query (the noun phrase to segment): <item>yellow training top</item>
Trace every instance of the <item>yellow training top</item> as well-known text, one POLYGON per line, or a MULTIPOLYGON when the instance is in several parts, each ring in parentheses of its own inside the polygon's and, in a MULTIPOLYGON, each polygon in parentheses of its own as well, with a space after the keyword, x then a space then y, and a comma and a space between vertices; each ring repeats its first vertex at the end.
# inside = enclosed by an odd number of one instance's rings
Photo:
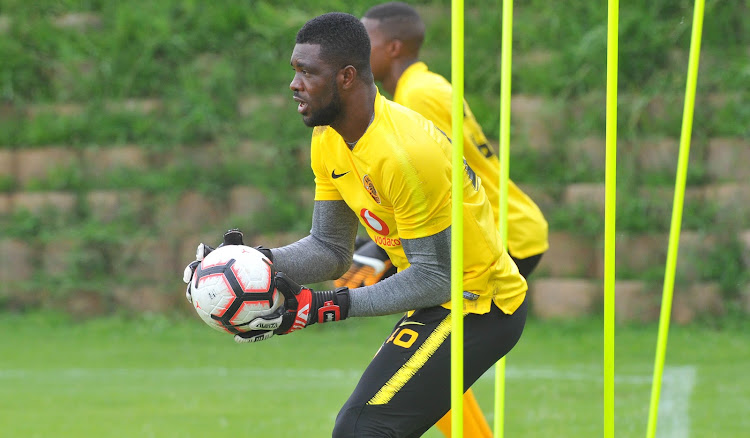
MULTIPOLYGON (((394 101, 416 111, 436 124, 438 128, 450 135, 452 127, 452 86, 444 77, 429 71, 427 66, 422 61, 409 66, 398 80, 394 96, 394 101)), ((538 206, 519 188, 510 180, 508 186, 508 243, 509 251, 515 258, 522 259, 545 252, 548 248, 548 225, 538 206)), ((496 221, 499 221, 499 162, 497 156, 493 153, 483 132, 466 102, 464 102, 464 158, 480 178, 492 206, 496 221)))
MULTIPOLYGON (((372 239, 387 252, 394 265, 403 270, 410 266, 399 239, 414 239, 431 236, 451 226, 452 146, 448 137, 431 122, 413 111, 392 102, 378 94, 375 103, 374 120, 351 151, 336 130, 328 127, 316 127, 313 132, 311 148, 311 166, 315 176, 315 200, 344 200, 356 214, 372 239)), ((476 295, 476 299, 464 299, 465 310, 472 313, 487 313, 493 299, 497 306, 507 314, 513 313, 523 302, 527 288, 526 282, 503 247, 486 194, 474 172, 468 166, 464 172, 464 290, 476 295)), ((450 301, 442 306, 450 308, 450 301)))

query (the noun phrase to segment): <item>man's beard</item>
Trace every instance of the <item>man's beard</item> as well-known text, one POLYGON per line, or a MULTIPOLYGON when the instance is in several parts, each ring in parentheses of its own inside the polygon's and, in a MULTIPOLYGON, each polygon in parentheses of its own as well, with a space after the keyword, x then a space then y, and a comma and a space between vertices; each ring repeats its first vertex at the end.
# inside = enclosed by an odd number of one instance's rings
POLYGON ((332 84, 332 94, 330 103, 324 107, 312 113, 309 117, 305 118, 303 116, 303 121, 307 127, 324 126, 332 124, 339 116, 341 112, 341 106, 340 97, 336 85, 335 78, 332 84))

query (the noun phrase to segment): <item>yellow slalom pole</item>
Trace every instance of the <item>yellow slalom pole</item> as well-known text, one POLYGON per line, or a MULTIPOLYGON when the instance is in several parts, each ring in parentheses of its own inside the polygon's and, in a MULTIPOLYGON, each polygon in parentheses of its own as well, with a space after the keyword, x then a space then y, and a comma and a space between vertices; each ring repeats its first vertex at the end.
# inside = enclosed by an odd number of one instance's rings
POLYGON ((463 152, 463 117, 464 83, 464 0, 452 0, 451 11, 451 63, 453 92, 452 97, 452 138, 453 142, 452 167, 452 194, 451 271, 451 316, 452 320, 451 353, 451 432, 453 438, 463 438, 463 340, 464 336, 463 317, 463 187, 464 175, 463 152))
MULTIPOLYGON (((499 198, 499 227, 504 245, 507 251, 508 191, 509 163, 510 116, 511 88, 512 44, 513 0, 503 0, 502 21, 501 62, 500 128, 500 140, 499 161, 500 165, 499 198)), ((494 425, 494 437, 500 438, 504 436, 505 377, 506 357, 502 357, 496 364, 495 382, 494 425)))
POLYGON ((619 4, 618 0, 609 0, 608 11, 607 58, 606 83, 606 148, 605 171, 605 212, 604 247, 604 401, 604 438, 614 438, 614 344, 615 312, 615 235, 616 201, 616 159, 617 137, 617 109, 618 39, 619 4))
POLYGON ((700 51, 704 10, 704 0, 696 0, 695 4, 684 106, 678 162, 670 230, 670 236, 663 289, 657 345, 651 396, 647 434, 647 438, 653 438, 656 431, 660 391, 664 366, 670 320, 676 264, 678 253, 680 231, 689 155, 700 51))

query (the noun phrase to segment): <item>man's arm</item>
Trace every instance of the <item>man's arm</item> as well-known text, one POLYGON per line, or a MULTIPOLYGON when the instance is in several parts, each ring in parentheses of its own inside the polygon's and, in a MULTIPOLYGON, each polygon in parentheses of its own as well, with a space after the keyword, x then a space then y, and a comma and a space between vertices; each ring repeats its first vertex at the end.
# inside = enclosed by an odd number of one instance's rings
MULTIPOLYGON (((235 335, 235 342, 242 343, 263 341, 277 334, 287 334, 306 327, 312 324, 344 320, 349 316, 375 316, 405 312, 409 310, 437 306, 450 300, 450 228, 429 237, 402 241, 405 252, 411 263, 409 268, 375 285, 351 290, 344 287, 333 291, 314 291, 298 284, 281 271, 276 274, 277 288, 285 297, 285 304, 276 314, 257 318, 249 323, 255 330, 235 335)), ((313 251, 320 250, 317 235, 311 232, 311 236, 286 247, 274 250, 280 255, 287 251, 306 249, 313 251)), ((289 253, 284 269, 294 269, 297 263, 310 262, 309 256, 295 257, 296 253, 289 253)), ((354 238, 352 234, 347 256, 338 261, 345 270, 353 248, 354 238)), ((333 261, 328 266, 336 265, 336 250, 318 251, 318 256, 331 256, 333 261)), ((296 275, 306 275, 307 270, 303 265, 296 275)), ((330 212, 331 207, 327 204, 321 211, 330 212)), ((314 279, 315 273, 309 273, 314 279)))
MULTIPOLYGON (((405 254, 410 263, 410 267, 374 285, 350 290, 350 317, 376 316, 400 313, 415 309, 440 305, 450 300, 451 233, 450 227, 437 234, 419 239, 401 239, 405 254)), ((325 281, 341 276, 351 265, 358 220, 349 207, 342 201, 315 201, 312 230, 310 235, 290 245, 272 249, 275 269, 284 273, 301 284, 325 281)))
POLYGON ((347 271, 351 263, 358 223, 357 217, 344 201, 315 201, 310 235, 289 245, 271 250, 274 266, 276 270, 284 273, 298 283, 305 284, 321 282, 338 278, 347 271))
POLYGON ((450 228, 431 236, 417 239, 401 239, 406 256, 410 263, 410 267, 374 285, 350 290, 349 317, 375 316, 391 314, 440 305, 449 301, 451 297, 450 284, 451 252, 451 233, 450 228))

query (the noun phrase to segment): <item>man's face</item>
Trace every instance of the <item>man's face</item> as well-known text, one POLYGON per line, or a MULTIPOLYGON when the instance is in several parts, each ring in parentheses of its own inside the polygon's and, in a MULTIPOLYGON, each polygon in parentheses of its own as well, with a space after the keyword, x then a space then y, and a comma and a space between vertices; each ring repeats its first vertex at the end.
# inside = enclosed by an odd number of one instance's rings
POLYGON ((297 44, 294 48, 290 63, 296 72, 289 88, 294 92, 293 97, 298 104, 298 112, 302 115, 304 123, 309 127, 331 125, 341 114, 341 101, 337 84, 337 75, 339 70, 325 63, 320 57, 320 45, 314 44, 297 44))
POLYGON ((376 81, 382 81, 386 76, 389 66, 389 57, 387 56, 386 49, 389 40, 380 29, 378 20, 363 18, 361 21, 366 29, 371 43, 371 53, 370 62, 373 75, 376 81))

